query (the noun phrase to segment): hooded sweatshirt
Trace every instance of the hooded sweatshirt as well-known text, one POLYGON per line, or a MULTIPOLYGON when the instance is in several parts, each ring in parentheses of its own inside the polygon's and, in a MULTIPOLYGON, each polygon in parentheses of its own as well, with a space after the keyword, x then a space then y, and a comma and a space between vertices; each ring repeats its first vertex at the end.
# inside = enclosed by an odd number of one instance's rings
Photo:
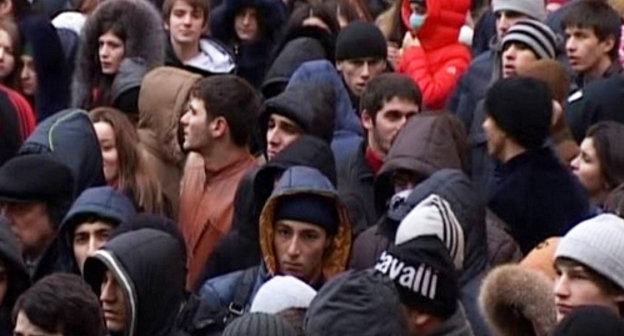
POLYGON ((202 37, 199 41, 200 54, 190 59, 183 63, 176 55, 170 39, 167 39, 165 65, 175 67, 206 77, 213 75, 224 74, 229 74, 235 71, 236 66, 234 57, 227 48, 216 40, 209 37, 202 37))
POLYGON ((72 201, 84 190, 91 187, 102 186, 106 184, 103 172, 100 145, 96 134, 88 115, 85 111, 76 109, 69 109, 57 113, 42 122, 25 142, 19 150, 19 155, 42 153, 51 153, 58 160, 71 169, 74 180, 74 191, 72 201))
POLYGON ((235 58, 238 69, 236 74, 247 80, 253 87, 260 87, 267 69, 271 50, 276 42, 282 27, 287 19, 286 6, 279 1, 265 0, 225 0, 210 13, 210 30, 213 37, 230 47, 234 50, 235 58), (234 21, 236 14, 248 7, 255 8, 257 12, 258 30, 258 40, 253 42, 242 42, 238 40, 234 21))
POLYGON ((67 263, 72 266, 72 270, 78 274, 78 267, 73 252, 73 234, 80 222, 86 218, 93 218, 110 223, 115 226, 125 221, 133 216, 137 213, 132 201, 125 195, 108 186, 87 189, 78 197, 61 223, 59 230, 60 252, 63 257, 67 258, 67 263))
MULTIPOLYGON (((470 64, 471 56, 470 50, 458 42, 458 36, 470 6, 470 0, 426 0, 427 15, 423 26, 416 32, 412 32, 420 40, 420 46, 412 46, 405 49, 398 67, 398 72, 409 75, 418 85, 423 93, 423 105, 429 109, 439 109, 443 107, 447 99, 451 94, 457 82, 470 64)), ((410 17, 411 13, 410 0, 401 0, 401 17, 404 25, 410 29, 410 17)))
POLYGON ((99 295, 102 282, 106 271, 110 271, 120 287, 126 301, 127 321, 126 329, 127 335, 136 336, 166 336, 175 334, 175 320, 184 300, 185 259, 182 247, 176 238, 167 233, 152 229, 141 229, 117 235, 85 262, 84 279, 91 286, 95 293, 99 295))
POLYGON ((41 121, 55 113, 69 107, 70 99, 70 85, 71 81, 69 67, 66 61, 61 43, 56 30, 52 24, 46 19, 40 16, 29 16, 19 22, 20 34, 23 40, 22 44, 30 45, 32 48, 32 55, 37 76, 37 88, 34 98, 37 120, 41 121))
POLYGON ((173 214, 178 214, 178 207, 183 164, 185 157, 179 139, 179 121, 183 113, 192 85, 199 80, 200 76, 186 71, 171 67, 160 67, 151 71, 144 77, 139 96, 139 120, 137 129, 143 154, 148 166, 152 168, 161 184, 166 197, 171 201, 173 214))
POLYGON ((259 220, 262 209, 273 190, 273 181, 286 170, 293 166, 306 166, 318 169, 325 176, 336 186, 336 175, 334 158, 327 142, 317 137, 309 135, 303 135, 298 139, 288 146, 273 159, 263 166, 247 173, 238 186, 234 202, 234 216, 231 232, 221 240, 210 259, 205 269, 204 279, 209 279, 220 275, 258 265, 261 261, 261 255, 259 243, 259 220))
POLYGON ((17 299, 23 292, 27 290, 31 283, 30 278, 24 264, 19 247, 18 243, 14 235, 11 231, 9 221, 4 217, 0 215, 0 259, 4 264, 5 270, 8 275, 8 289, 0 305, 0 334, 5 335, 11 335, 13 330, 11 319, 11 313, 14 305, 17 299))
MULTIPOLYGON (((338 215, 338 227, 336 232, 325 251, 322 261, 322 281, 314 286, 318 286, 331 279, 345 270, 351 247, 351 229, 346 209, 340 200, 331 182, 317 170, 309 167, 295 166, 285 171, 279 180, 271 196, 264 207, 260 219, 260 234, 259 238, 263 262, 258 267, 258 274, 252 287, 252 293, 247 299, 243 310, 248 311, 255 295, 261 285, 274 275, 280 274, 273 244, 275 215, 275 211, 280 199, 299 194, 314 194, 326 197, 334 201, 338 215)), ((212 317, 215 311, 226 309, 232 301, 236 292, 236 287, 246 271, 237 271, 209 280, 200 288, 201 303, 195 318, 195 323, 201 324, 201 321, 212 317)))

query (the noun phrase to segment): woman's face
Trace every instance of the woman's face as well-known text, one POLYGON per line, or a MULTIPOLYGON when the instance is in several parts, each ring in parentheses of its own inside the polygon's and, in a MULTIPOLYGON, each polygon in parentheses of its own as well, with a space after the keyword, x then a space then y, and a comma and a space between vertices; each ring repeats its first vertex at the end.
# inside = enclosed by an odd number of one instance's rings
POLYGON ((119 176, 119 165, 118 152, 116 146, 116 140, 112 126, 106 122, 97 122, 93 124, 99 141, 102 154, 104 175, 108 185, 112 186, 116 186, 119 176))
POLYGON ((102 73, 106 75, 112 75, 116 74, 125 55, 125 48, 124 41, 110 31, 108 31, 99 37, 99 47, 98 52, 102 73))
POLYGON ((24 55, 21 56, 22 64, 22 69, 20 73, 20 81, 22 92, 26 95, 31 96, 35 94, 37 90, 38 86, 38 81, 33 58, 32 56, 24 55))
POLYGON ((589 137, 583 140, 580 147, 580 153, 571 163, 571 167, 574 174, 589 193, 593 200, 599 197, 604 194, 607 188, 605 179, 601 171, 601 166, 594 144, 593 138, 589 137))
POLYGON ((259 29, 258 14, 255 8, 248 7, 243 9, 238 13, 236 14, 234 23, 236 33, 239 39, 244 42, 251 42, 256 41, 259 37, 259 29))
POLYGON ((15 59, 13 47, 13 42, 11 38, 7 32, 3 30, 0 30, 0 81, 4 81, 12 72, 15 66, 15 59))

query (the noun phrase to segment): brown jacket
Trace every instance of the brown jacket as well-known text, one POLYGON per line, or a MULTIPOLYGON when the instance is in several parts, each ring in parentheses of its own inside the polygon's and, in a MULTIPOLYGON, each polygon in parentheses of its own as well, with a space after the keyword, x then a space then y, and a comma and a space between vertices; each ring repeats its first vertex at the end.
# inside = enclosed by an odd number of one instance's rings
POLYGON ((187 280, 187 289, 191 290, 195 289, 202 272, 209 258, 221 237, 227 234, 230 230, 234 212, 234 196, 240 181, 248 170, 256 166, 256 159, 249 154, 241 156, 239 159, 207 176, 203 160, 197 153, 191 153, 188 157, 181 186, 179 221, 180 228, 185 239, 188 257, 187 262, 188 271, 187 280))
POLYGON ((192 85, 202 77, 173 67, 159 67, 147 73, 143 80, 139 97, 139 113, 138 132, 142 151, 148 165, 155 173, 163 188, 163 191, 172 204, 172 213, 178 215, 180 184, 185 155, 182 151, 178 137, 178 127, 180 118, 183 113, 192 85))

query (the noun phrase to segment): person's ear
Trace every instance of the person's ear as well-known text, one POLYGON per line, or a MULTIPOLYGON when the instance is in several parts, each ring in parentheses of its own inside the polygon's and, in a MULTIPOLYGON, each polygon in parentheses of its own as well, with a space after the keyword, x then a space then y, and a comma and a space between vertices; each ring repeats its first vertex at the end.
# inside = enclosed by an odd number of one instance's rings
POLYGON ((610 35, 606 37, 605 40, 600 42, 601 45, 602 43, 602 48, 604 53, 607 54, 611 53, 616 44, 615 41, 615 36, 611 35, 610 35))
POLYGON ((362 126, 363 126, 365 130, 369 131, 373 129, 374 125, 375 124, 373 119, 366 109, 364 110, 362 110, 360 119, 361 119, 362 126))
POLYGON ((338 71, 342 71, 343 69, 343 61, 339 61, 336 63, 336 67, 338 71))
POLYGON ((552 104, 552 109, 551 124, 551 128, 558 124, 560 122, 563 117, 563 108, 559 102, 553 99, 552 104))
POLYGON ((223 136, 227 133, 228 129, 228 126, 227 121, 223 116, 221 116, 214 118, 210 123, 210 131, 212 138, 219 138, 223 136))

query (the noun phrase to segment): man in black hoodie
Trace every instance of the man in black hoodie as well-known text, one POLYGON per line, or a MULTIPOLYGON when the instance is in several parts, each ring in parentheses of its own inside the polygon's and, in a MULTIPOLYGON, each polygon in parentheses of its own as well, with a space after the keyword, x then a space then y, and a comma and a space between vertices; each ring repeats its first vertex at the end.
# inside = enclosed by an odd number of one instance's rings
MULTIPOLYGON (((174 335, 176 318, 184 299, 184 287, 186 274, 185 265, 185 254, 182 239, 160 229, 142 227, 136 230, 124 232, 114 237, 101 249, 86 260, 84 268, 84 279, 99 297, 104 312, 107 328, 112 335, 155 336, 174 335)), ((143 221, 158 221, 149 216, 144 219, 139 216, 133 220, 142 222, 136 225, 145 225, 143 221)))

